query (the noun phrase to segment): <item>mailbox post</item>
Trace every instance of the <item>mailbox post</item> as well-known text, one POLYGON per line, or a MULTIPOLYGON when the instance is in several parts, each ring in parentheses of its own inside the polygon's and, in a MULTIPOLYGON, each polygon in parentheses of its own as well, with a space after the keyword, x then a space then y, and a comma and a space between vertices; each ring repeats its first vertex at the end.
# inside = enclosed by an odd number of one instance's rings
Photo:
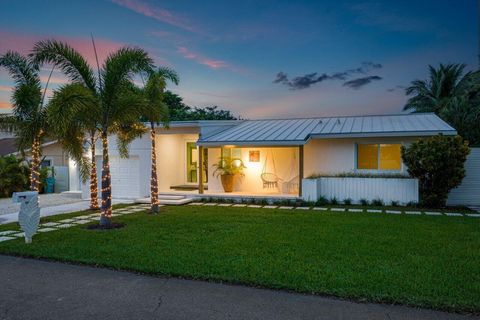
POLYGON ((25 243, 31 243, 33 235, 37 232, 38 227, 40 218, 40 210, 38 202, 38 191, 27 191, 25 192, 14 192, 12 198, 13 202, 21 204, 18 218, 20 226, 25 235, 25 243))

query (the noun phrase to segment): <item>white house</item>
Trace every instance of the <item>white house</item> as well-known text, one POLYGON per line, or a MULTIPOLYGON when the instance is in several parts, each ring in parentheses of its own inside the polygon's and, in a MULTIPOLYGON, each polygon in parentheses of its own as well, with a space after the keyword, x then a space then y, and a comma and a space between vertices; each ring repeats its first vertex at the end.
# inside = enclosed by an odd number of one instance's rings
MULTIPOLYGON (((158 127, 156 133, 157 169, 160 194, 189 196, 242 197, 293 198, 302 197, 310 201, 323 196, 341 201, 349 197, 352 201, 380 199, 386 202, 393 201, 404 203, 418 200, 418 182, 414 179, 405 179, 406 171, 400 155, 400 147, 420 138, 439 134, 455 135, 457 131, 434 114, 404 114, 394 115, 330 117, 297 119, 214 121, 185 121, 171 122, 169 128, 158 127), (240 158, 245 166, 243 178, 237 179, 233 192, 225 193, 219 178, 214 175, 214 164, 222 157, 240 158), (363 173, 374 175, 397 175, 398 179, 386 178, 378 179, 366 178, 328 177, 343 174, 359 175, 363 173), (305 179, 314 175, 326 177, 317 179, 305 179)), ((124 159, 119 156, 114 137, 109 139, 113 198, 149 198, 150 174, 150 135, 146 134, 131 144, 129 158, 124 159)), ((84 199, 89 197, 88 183, 79 185, 84 199)), ((101 169, 101 147, 97 145, 97 168, 101 169)), ((77 171, 71 168, 72 175, 77 171)))

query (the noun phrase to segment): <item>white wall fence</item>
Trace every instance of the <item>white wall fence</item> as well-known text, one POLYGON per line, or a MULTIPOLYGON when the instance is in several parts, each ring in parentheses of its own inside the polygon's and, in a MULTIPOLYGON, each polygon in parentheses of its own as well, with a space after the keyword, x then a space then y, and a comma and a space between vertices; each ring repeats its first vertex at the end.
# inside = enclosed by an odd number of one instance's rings
POLYGON ((449 194, 447 204, 450 205, 461 205, 480 206, 480 148, 476 147, 477 148, 471 148, 470 154, 469 154, 465 163, 465 167, 466 175, 462 181, 461 185, 456 188, 451 190, 449 194))
POLYGON ((361 199, 365 199, 369 201, 381 199, 386 205, 394 201, 400 204, 406 204, 410 202, 419 202, 418 179, 377 178, 343 177, 324 177, 315 179, 302 179, 302 198, 306 201, 317 201, 321 196, 329 200, 335 198, 340 202, 346 199, 351 199, 352 203, 359 203, 361 199))

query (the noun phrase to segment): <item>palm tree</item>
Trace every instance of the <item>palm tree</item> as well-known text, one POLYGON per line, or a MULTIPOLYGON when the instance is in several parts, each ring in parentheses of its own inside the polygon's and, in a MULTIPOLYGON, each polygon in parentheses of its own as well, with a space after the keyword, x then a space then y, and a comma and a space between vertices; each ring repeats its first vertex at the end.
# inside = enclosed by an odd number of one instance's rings
POLYGON ((95 76, 94 72, 85 59, 74 49, 67 44, 55 40, 39 41, 34 47, 32 55, 36 63, 51 63, 60 68, 73 84, 79 84, 88 89, 89 93, 85 98, 94 100, 99 110, 98 129, 102 145, 102 179, 101 186, 102 190, 101 213, 100 226, 109 227, 111 223, 111 182, 108 147, 108 135, 113 134, 117 135, 118 148, 122 156, 128 156, 128 144, 137 136, 143 133, 143 126, 139 120, 145 108, 145 103, 143 95, 135 89, 133 82, 134 75, 143 72, 152 72, 153 62, 146 52, 140 48, 124 47, 110 54, 100 68, 97 60, 98 80, 95 76))
POLYGON ((47 89, 48 81, 42 94, 42 89, 39 74, 39 66, 27 58, 16 52, 10 51, 0 57, 0 65, 6 68, 14 80, 15 85, 11 100, 13 108, 12 114, 0 115, 0 129, 9 131, 14 133, 17 139, 17 143, 19 148, 23 153, 25 149, 30 148, 32 159, 31 163, 30 184, 31 191, 38 191, 40 183, 40 175, 39 170, 41 154, 41 144, 47 131, 46 112, 44 106, 45 94, 47 89))
POLYGON ((150 124, 151 148, 151 211, 154 213, 158 212, 158 181, 156 163, 155 134, 155 123, 162 122, 165 126, 168 125, 169 119, 168 107, 163 100, 164 92, 166 85, 166 80, 170 80, 178 86, 179 78, 176 72, 171 69, 162 67, 155 71, 150 73, 147 82, 144 87, 143 92, 148 103, 148 107, 144 116, 150 124))
POLYGON ((79 164, 81 176, 84 183, 90 177, 90 209, 95 210, 99 209, 98 198, 98 190, 96 160, 96 152, 95 147, 99 132, 99 122, 101 111, 99 108, 99 104, 88 88, 81 84, 73 83, 61 87, 59 90, 55 90, 53 96, 49 102, 47 109, 47 119, 50 125, 51 130, 69 156, 79 164), (88 160, 85 154, 89 149, 92 156, 88 160))
POLYGON ((480 112, 479 106, 480 90, 480 71, 477 71, 464 73, 465 64, 441 64, 438 68, 429 65, 429 80, 414 80, 406 90, 406 94, 410 96, 403 110, 411 110, 414 112, 434 112, 457 129, 460 135, 469 140, 471 144, 476 143, 480 143, 480 136, 477 129, 480 112), (477 125, 472 126, 475 122, 477 125))

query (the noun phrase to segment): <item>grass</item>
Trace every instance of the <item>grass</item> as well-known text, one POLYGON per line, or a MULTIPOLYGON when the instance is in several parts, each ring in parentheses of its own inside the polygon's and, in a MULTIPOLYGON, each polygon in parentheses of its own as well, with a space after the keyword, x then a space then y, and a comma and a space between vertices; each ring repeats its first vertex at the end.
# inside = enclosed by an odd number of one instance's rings
POLYGON ((331 295, 363 301, 393 303, 460 312, 480 313, 480 225, 477 219, 465 217, 388 215, 364 213, 360 214, 267 209, 183 206, 179 207, 163 207, 161 215, 148 215, 142 212, 114 218, 127 224, 123 229, 104 231, 87 230, 83 226, 35 235, 32 245, 27 245, 20 239, 0 243, 0 253, 49 259, 121 269, 156 275, 165 275, 237 283, 309 293, 331 295))

